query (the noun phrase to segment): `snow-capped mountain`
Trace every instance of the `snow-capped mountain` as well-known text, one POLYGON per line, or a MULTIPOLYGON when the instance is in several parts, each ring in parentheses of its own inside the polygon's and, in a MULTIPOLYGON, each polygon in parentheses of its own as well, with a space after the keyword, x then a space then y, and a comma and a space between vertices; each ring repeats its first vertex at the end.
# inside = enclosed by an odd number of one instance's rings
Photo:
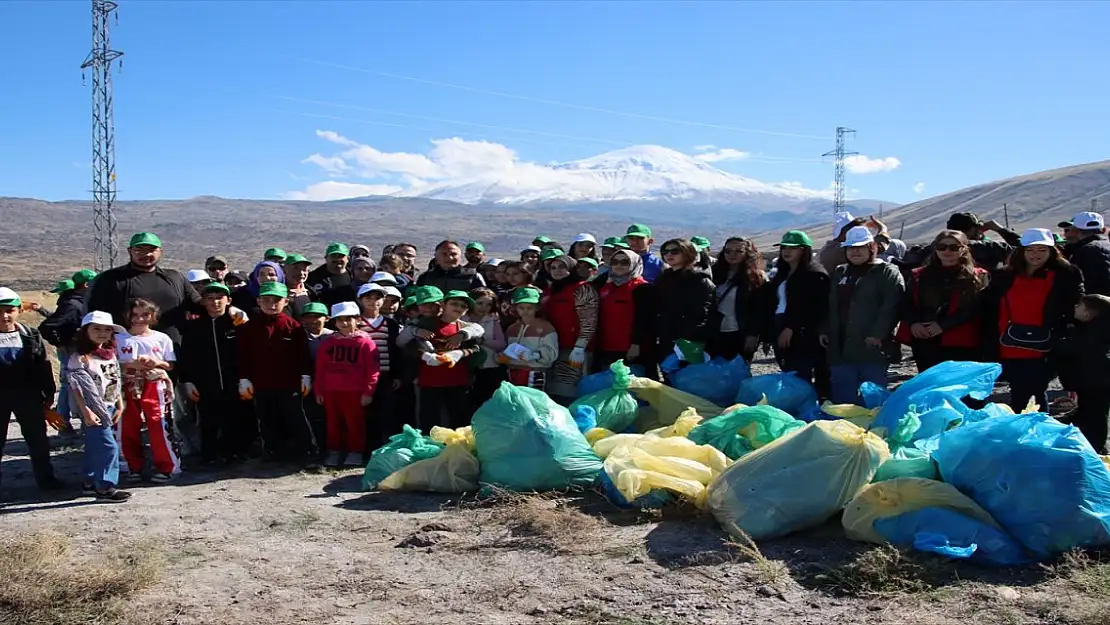
POLYGON ((688 204, 747 206, 758 209, 777 210, 786 209, 794 204, 827 198, 828 192, 805 189, 795 184, 771 184, 723 171, 676 150, 654 145, 642 145, 617 150, 580 160, 550 165, 518 162, 509 170, 463 180, 437 184, 401 193, 403 195, 473 204, 490 203, 512 205, 536 203, 582 203, 628 201, 677 202, 688 204))

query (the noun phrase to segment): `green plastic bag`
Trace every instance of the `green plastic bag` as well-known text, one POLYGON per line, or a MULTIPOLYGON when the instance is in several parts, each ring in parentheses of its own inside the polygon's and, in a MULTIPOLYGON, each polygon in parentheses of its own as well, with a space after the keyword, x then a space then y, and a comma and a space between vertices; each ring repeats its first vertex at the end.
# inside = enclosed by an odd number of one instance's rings
POLYGON ((388 476, 414 462, 435 457, 441 452, 444 446, 408 425, 404 425, 402 432, 391 437, 389 442, 372 453, 365 470, 362 485, 364 491, 373 490, 388 476))
POLYGON ((688 438, 698 444, 707 444, 723 452, 730 459, 735 460, 788 434, 805 426, 805 422, 794 418, 784 411, 769 405, 759 405, 740 408, 702 422, 688 434, 688 438))
POLYGON ((619 359, 609 367, 613 375, 613 383, 611 387, 580 398, 570 406, 570 413, 575 414, 579 406, 589 406, 596 411, 596 427, 604 428, 614 432, 624 432, 631 426, 638 416, 639 404, 628 389, 631 378, 631 370, 619 359))
POLYGON ((679 338, 676 342, 676 348, 681 354, 681 359, 687 362, 697 364, 709 361, 705 354, 705 347, 704 343, 697 342, 679 338))
POLYGON ((876 483, 899 478, 920 478, 932 480, 939 480, 940 478, 937 466, 926 452, 915 448, 903 447, 894 451, 891 459, 884 462, 876 473, 872 481, 876 483))
POLYGON ((493 397, 479 408, 472 420, 476 451, 481 467, 480 482, 518 491, 542 491, 593 486, 598 480, 603 461, 593 450, 577 427, 568 410, 557 404, 541 391, 503 382, 493 397))

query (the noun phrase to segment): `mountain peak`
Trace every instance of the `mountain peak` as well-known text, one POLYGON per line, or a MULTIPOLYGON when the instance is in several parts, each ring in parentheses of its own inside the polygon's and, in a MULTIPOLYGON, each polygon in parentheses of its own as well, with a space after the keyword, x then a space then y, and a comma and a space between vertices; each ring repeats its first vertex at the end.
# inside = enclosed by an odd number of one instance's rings
POLYGON ((570 170, 621 170, 636 169, 647 171, 678 173, 696 171, 714 172, 718 170, 676 150, 656 145, 636 145, 607 152, 596 156, 560 164, 556 168, 570 170))

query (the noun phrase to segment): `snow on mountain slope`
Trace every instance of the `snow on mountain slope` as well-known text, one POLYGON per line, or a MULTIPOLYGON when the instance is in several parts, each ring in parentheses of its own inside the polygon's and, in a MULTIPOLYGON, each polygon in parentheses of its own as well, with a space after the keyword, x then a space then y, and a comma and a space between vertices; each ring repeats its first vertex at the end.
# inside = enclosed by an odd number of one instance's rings
POLYGON ((515 204, 554 202, 669 201, 699 204, 752 204, 798 202, 828 197, 827 192, 808 190, 795 185, 766 183, 723 171, 675 150, 653 145, 641 145, 613 151, 589 158, 548 166, 520 162, 507 172, 438 184, 400 193, 404 195, 474 204, 482 203, 515 204))

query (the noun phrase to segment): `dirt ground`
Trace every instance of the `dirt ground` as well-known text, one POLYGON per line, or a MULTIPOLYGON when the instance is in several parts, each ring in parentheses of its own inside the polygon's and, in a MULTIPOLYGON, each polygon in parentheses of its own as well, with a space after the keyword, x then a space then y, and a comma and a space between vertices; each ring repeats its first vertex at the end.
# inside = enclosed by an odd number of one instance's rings
MULTIPOLYGON (((560 624, 629 625, 766 623, 787 625, 820 624, 1019 625, 1023 624, 1106 625, 1110 611, 1110 561, 1095 554, 1073 554, 1057 565, 991 570, 846 541, 837 519, 820 528, 756 546, 731 544, 711 517, 686 508, 647 513, 620 511, 593 492, 524 497, 502 494, 487 502, 436 495, 360 492, 360 471, 309 473, 257 463, 211 473, 188 471, 168 485, 138 487, 131 502, 119 505, 99 504, 74 494, 43 501, 35 491, 19 428, 12 424, 3 464, 4 505, 0 518, 0 622, 21 625, 114 623, 419 624, 560 624)), ((53 461, 59 476, 77 484, 81 449, 58 445, 53 461)), ((901 380, 912 373, 912 366, 899 366, 893 372, 901 380)))

